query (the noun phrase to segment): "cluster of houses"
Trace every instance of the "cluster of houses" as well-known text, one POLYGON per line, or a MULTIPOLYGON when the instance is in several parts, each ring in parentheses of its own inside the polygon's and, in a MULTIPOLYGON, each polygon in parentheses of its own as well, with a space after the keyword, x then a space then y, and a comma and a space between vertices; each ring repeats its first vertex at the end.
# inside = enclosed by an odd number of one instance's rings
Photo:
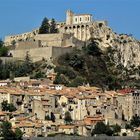
POLYGON ((124 129, 126 122, 130 121, 135 114, 140 115, 140 91, 136 90, 128 89, 117 91, 103 91, 99 87, 81 86, 76 88, 70 87, 66 87, 62 85, 56 85, 52 84, 49 80, 29 80, 27 81, 23 80, 15 82, 7 81, 0 81, 0 122, 7 120, 12 123, 12 129, 19 128, 21 129, 25 137, 38 136, 47 136, 57 134, 66 134, 86 136, 90 136, 93 129, 97 122, 103 122, 110 125, 117 124, 122 127, 122 132, 126 132, 128 136, 129 135, 133 135, 132 132, 124 129), (8 103, 12 103, 16 108, 15 112, 2 111, 2 101, 7 101, 8 103), (70 115, 69 118, 71 118, 71 122, 67 123, 66 120, 66 113, 70 115))

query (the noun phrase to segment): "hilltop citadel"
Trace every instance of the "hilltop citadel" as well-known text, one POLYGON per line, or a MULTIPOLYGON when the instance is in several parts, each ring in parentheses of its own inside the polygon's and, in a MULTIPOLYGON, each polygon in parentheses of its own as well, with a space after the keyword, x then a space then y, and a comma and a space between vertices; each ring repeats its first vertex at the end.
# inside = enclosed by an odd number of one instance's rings
MULTIPOLYGON (((39 34, 39 29, 18 35, 6 36, 4 42, 5 46, 10 48, 8 57, 1 57, 0 59, 15 60, 25 60, 27 52, 32 57, 33 62, 28 59, 28 64, 32 64, 31 72, 24 73, 24 69, 30 69, 28 65, 20 65, 14 68, 8 73, 10 79, 4 80, 0 80, 0 123, 3 123, 7 121, 11 123, 11 129, 14 133, 18 127, 23 133, 23 137, 47 137, 60 134, 64 135, 83 136, 89 136, 98 134, 105 134, 109 136, 119 135, 122 136, 134 136, 132 139, 136 138, 140 131, 140 92, 139 88, 125 87, 124 81, 133 83, 135 74, 137 74, 137 81, 139 77, 140 54, 139 52, 140 42, 129 35, 125 34, 118 34, 114 32, 108 26, 106 21, 95 21, 91 14, 76 14, 69 10, 66 13, 66 22, 56 22, 58 33, 39 34), (100 132, 101 131, 95 133, 96 126, 101 123, 106 127, 104 130, 108 129, 108 131, 100 132), (103 51, 108 49, 111 48, 109 53, 105 53, 112 62, 107 65, 103 62, 110 62, 109 60, 105 59, 102 49, 103 51), (40 72, 41 74, 43 69, 44 75, 41 77, 32 77, 32 74, 40 72), (90 49, 89 49, 88 42, 91 37, 94 41, 90 49), (15 76, 15 71, 20 69, 19 73, 22 73, 21 77, 15 76), (117 88, 121 76, 121 89, 117 88), (63 56, 67 53, 66 57, 70 61, 66 61, 63 56), (62 80, 63 83, 56 82, 56 79, 62 80), (58 62, 62 58, 63 64, 58 62), (52 60, 56 60, 57 62, 52 64, 52 60), (91 52, 89 54, 86 49, 88 48, 91 52), (84 80, 86 76, 89 81, 84 80), (110 84, 114 89, 109 88, 110 84), (128 76, 133 75, 132 79, 128 76), (73 56, 74 53, 74 59, 69 56, 73 56), (5 109, 5 103, 8 107, 5 109), (97 47, 94 43, 98 43, 97 47), (8 106, 12 105, 12 109, 8 106), (68 82, 67 86, 65 82, 68 82)), ((1 75, 5 75, 6 67, 4 66, 1 75)), ((10 67, 19 63, 11 63, 10 67)), ((104 140, 107 139, 103 135, 104 140)))
POLYGON ((47 59, 54 58, 58 57, 64 53, 69 52, 74 48, 72 47, 77 47, 81 48, 85 44, 84 42, 91 38, 91 32, 90 30, 93 26, 98 25, 102 25, 106 26, 107 25, 106 21, 94 21, 91 14, 75 14, 71 11, 69 9, 66 13, 66 21, 64 22, 57 22, 57 28, 59 31, 59 33, 53 34, 38 34, 38 29, 31 32, 29 32, 17 35, 7 36, 5 37, 5 41, 4 41, 6 46, 10 46, 14 45, 11 43, 15 42, 15 46, 11 48, 10 54, 14 57, 13 58, 19 59, 23 59, 27 53, 25 52, 29 52, 34 62, 42 59, 43 58, 47 59))

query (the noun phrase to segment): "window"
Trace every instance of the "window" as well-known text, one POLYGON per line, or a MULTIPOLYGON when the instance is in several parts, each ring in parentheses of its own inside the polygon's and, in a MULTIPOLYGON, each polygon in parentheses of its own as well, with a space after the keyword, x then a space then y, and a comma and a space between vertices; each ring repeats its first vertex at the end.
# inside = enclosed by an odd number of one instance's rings
POLYGON ((77 22, 77 18, 75 18, 75 22, 77 22))
POLYGON ((80 21, 82 21, 82 20, 80 16, 80 21))
POLYGON ((88 22, 90 18, 88 16, 88 22))

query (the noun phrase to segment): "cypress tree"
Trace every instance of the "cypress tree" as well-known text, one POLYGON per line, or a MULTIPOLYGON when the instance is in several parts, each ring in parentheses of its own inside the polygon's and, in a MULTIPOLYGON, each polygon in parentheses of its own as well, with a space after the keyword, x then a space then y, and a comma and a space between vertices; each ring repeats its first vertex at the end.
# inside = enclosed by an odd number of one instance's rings
POLYGON ((43 20, 41 25, 39 29, 39 34, 44 34, 49 33, 50 25, 49 24, 49 20, 45 17, 43 20))
POLYGON ((55 19, 52 19, 50 25, 50 33, 57 33, 58 31, 56 27, 56 23, 55 19))

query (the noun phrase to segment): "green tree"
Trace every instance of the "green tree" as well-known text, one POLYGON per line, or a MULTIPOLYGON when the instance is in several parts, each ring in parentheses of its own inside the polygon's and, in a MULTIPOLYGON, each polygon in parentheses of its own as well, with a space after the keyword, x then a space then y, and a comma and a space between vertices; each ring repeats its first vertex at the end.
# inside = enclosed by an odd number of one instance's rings
POLYGON ((16 107, 11 103, 9 104, 8 105, 8 111, 11 112, 16 111, 16 107))
POLYGON ((69 82, 67 78, 64 74, 57 74, 54 81, 54 84, 64 84, 65 86, 68 85, 69 82))
POLYGON ((98 134, 98 135, 103 134, 107 134, 105 135, 112 136, 113 135, 113 131, 110 127, 108 123, 107 125, 102 122, 97 122, 97 124, 96 124, 94 129, 93 129, 91 134, 93 135, 98 134))
POLYGON ((87 54, 96 56, 100 56, 102 53, 99 47, 98 48, 99 45, 95 40, 91 38, 89 43, 86 47, 82 48, 87 52, 87 54))
POLYGON ((40 71, 36 72, 34 78, 37 79, 44 78, 45 77, 45 73, 39 70, 40 71))
POLYGON ((29 54, 27 51, 24 62, 20 65, 19 65, 17 69, 16 68, 15 76, 27 76, 31 74, 34 68, 34 64, 33 64, 29 54))
POLYGON ((117 124, 116 124, 112 126, 114 134, 117 135, 118 135, 118 134, 121 130, 121 126, 120 126, 117 124))
POLYGON ((45 115, 45 120, 51 120, 50 116, 48 114, 46 117, 45 115))
POLYGON ((97 122, 97 125, 96 123, 95 127, 92 132, 92 135, 97 134, 106 134, 106 128, 107 128, 105 124, 102 122, 97 122))
POLYGON ((68 86, 72 87, 76 87, 81 86, 86 83, 86 82, 85 78, 81 77, 82 76, 78 76, 73 80, 72 81, 68 86))
POLYGON ((39 34, 46 34, 50 32, 50 29, 49 20, 45 17, 43 20, 41 25, 39 29, 39 34))
POLYGON ((15 131, 15 139, 18 140, 22 140, 23 132, 18 128, 16 128, 15 131))
POLYGON ((2 136, 4 140, 14 140, 15 138, 15 134, 12 130, 11 127, 12 127, 11 123, 10 123, 7 121, 6 121, 2 123, 1 126, 1 136, 2 136))
POLYGON ((133 116, 130 122, 130 124, 134 127, 139 127, 140 125, 140 116, 136 115, 134 116, 133 116))
POLYGON ((54 18, 51 20, 50 27, 50 33, 58 33, 58 29, 56 27, 56 22, 54 18))
POLYGON ((0 38, 0 49, 2 47, 4 43, 3 42, 0 38))
POLYGON ((16 107, 11 103, 7 103, 9 102, 6 100, 5 100, 1 103, 2 107, 2 111, 7 111, 11 112, 16 111, 16 107))
POLYGON ((67 111, 66 113, 65 111, 65 116, 64 121, 65 119, 66 124, 70 124, 72 121, 71 115, 69 111, 67 111))
POLYGON ((4 57, 8 56, 8 48, 4 46, 2 47, 0 47, 0 57, 4 57))
POLYGON ((55 122, 55 118, 56 119, 54 114, 55 113, 51 112, 51 118, 52 122, 55 122))
POLYGON ((2 109, 2 111, 8 111, 8 102, 9 101, 5 100, 1 103, 2 109))

